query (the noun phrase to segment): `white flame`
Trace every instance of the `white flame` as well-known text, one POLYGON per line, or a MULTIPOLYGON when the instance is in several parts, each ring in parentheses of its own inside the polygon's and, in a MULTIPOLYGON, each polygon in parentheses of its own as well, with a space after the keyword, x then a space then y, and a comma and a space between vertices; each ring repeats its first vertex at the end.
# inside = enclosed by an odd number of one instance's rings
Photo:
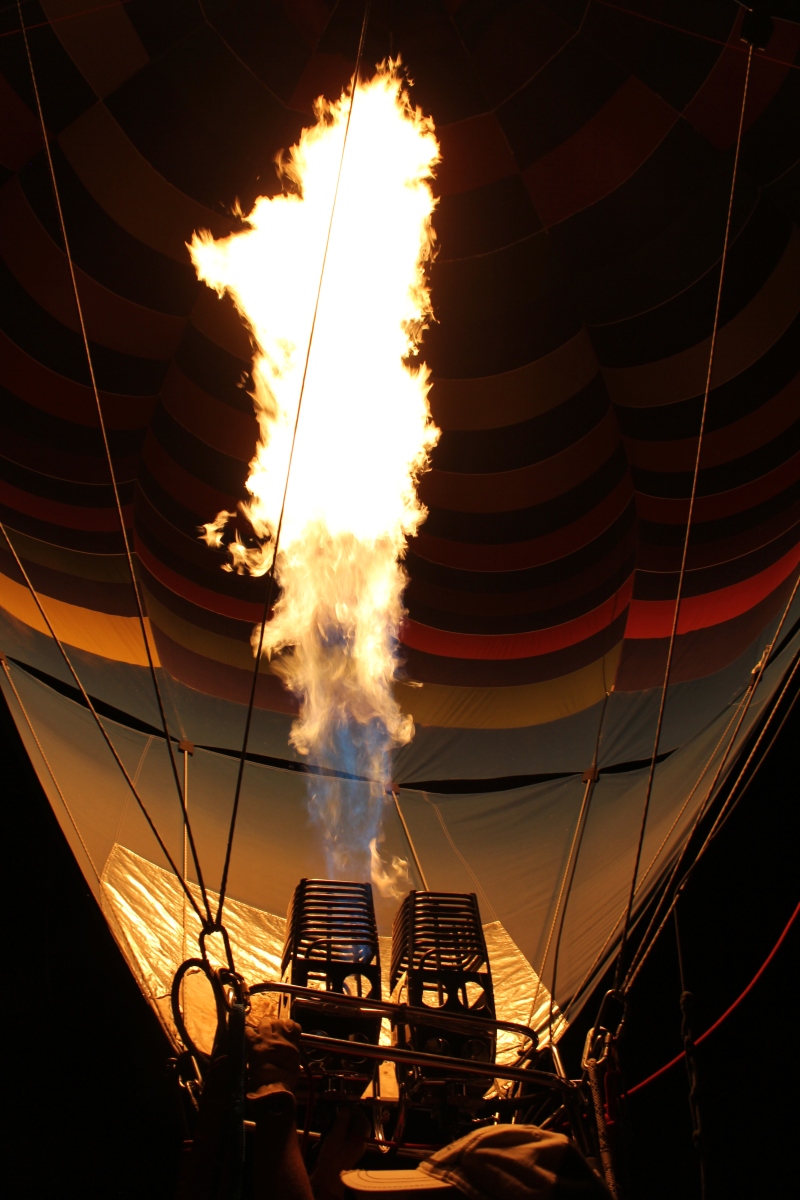
MULTIPOLYGON (((241 506, 259 543, 230 542, 227 569, 262 575, 269 569, 280 527, 276 574, 282 593, 264 633, 264 653, 303 703, 291 736, 295 746, 319 764, 373 781, 367 803, 357 806, 363 788, 338 779, 316 778, 311 805, 321 823, 331 871, 340 874, 368 868, 383 891, 406 869, 400 859, 386 869, 376 849, 391 747, 409 741, 414 729, 392 696, 405 578, 399 559, 426 514, 414 491, 439 432, 429 419, 427 367, 412 361, 431 310, 424 269, 433 247, 431 217, 435 204, 428 181, 439 154, 432 122, 411 106, 397 64, 389 62, 370 82, 358 85, 348 128, 349 96, 316 105, 317 125, 305 130, 279 166, 291 192, 257 200, 244 231, 215 242, 207 232, 195 236, 189 249, 199 277, 222 294, 228 290, 249 326, 255 343, 254 394, 260 434, 247 485, 252 500, 241 506)), ((223 512, 204 527, 207 543, 218 547, 231 514, 223 512)))

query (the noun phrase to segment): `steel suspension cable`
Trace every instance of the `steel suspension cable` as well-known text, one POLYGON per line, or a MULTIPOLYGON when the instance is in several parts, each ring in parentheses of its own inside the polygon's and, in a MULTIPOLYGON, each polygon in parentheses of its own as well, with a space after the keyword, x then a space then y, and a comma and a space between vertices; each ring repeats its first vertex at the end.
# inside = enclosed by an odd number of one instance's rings
POLYGON ((210 916, 204 917, 156 827, 130 775, 120 757, 94 706, 49 618, 15 549, 2 522, 0 522, 0 529, 40 614, 48 629, 82 697, 140 809, 163 854, 179 881, 203 928, 210 926, 210 916))
POLYGON ((219 929, 226 895, 229 871, 242 785, 266 625, 272 607, 275 585, 275 573, 300 416, 320 302, 348 137, 362 60, 372 0, 367 0, 365 5, 354 72, 352 78, 351 93, 331 210, 301 381, 279 516, 273 546, 273 553, 260 627, 236 782, 217 909, 214 926, 219 929))
POLYGON ((708 362, 687 518, 676 596, 652 754, 628 901, 625 913, 615 972, 614 988, 619 988, 624 968, 624 959, 636 889, 637 879, 646 830, 668 691, 676 642, 698 483, 719 323, 732 220, 736 184, 753 50, 752 43, 748 51, 744 85, 737 134, 714 315, 711 336, 708 362))
POLYGON ((39 738, 12 676, 5 653, 0 652, 0 664, 37 748, 86 857, 99 884, 100 876, 91 854, 82 835, 56 777, 47 755, 39 738))
POLYGON ((588 819, 589 809, 599 777, 598 761, 603 726, 610 694, 607 690, 599 721, 592 766, 587 773, 587 785, 578 826, 576 830, 577 844, 565 892, 559 927, 554 950, 553 968, 551 984, 548 1026, 550 1043, 553 1039, 553 1015, 561 944, 567 909, 577 869, 578 860, 588 819))
MULTIPOLYGON (((800 667, 800 653, 798 653, 791 671, 730 791, 725 803, 704 840, 697 854, 681 879, 661 922, 638 960, 632 964, 624 983, 625 991, 629 990, 637 979, 656 942, 694 871, 714 839, 749 786, 766 756, 766 752, 741 790, 738 789, 771 724, 774 717, 800 667)), ((767 753, 783 728, 797 700, 795 695, 789 710, 785 715, 767 747, 767 753)))
MULTIPOLYGON (((743 694, 734 712, 705 763, 672 824, 638 882, 637 890, 642 886, 667 843, 679 820, 711 766, 732 725, 740 725, 737 719, 745 703, 751 703, 769 660, 798 590, 799 578, 784 609, 772 641, 751 674, 755 679, 743 694)), ((567 1017, 602 961, 622 921, 624 913, 621 913, 589 968, 586 972, 563 1013, 567 1017)), ((724 754, 727 754, 735 737, 735 732, 724 754)), ((694 830, 687 833, 687 840, 694 830)), ((706 804, 707 796, 702 803, 706 804)))
POLYGON ((186 826, 194 864, 208 920, 212 919, 211 912, 194 839, 186 810, 175 756, 146 627, 144 608, 137 578, 106 427, 71 249, 66 226, 54 164, 26 27, 23 17, 21 0, 17 0, 17 8, 23 37, 49 173, 75 301, 79 326, 93 395, 124 547, 126 561, 136 604, 137 616, 171 766, 174 781, 186 826))
MULTIPOLYGON (((584 792, 560 886, 540 968, 537 974, 537 982, 531 1006, 527 1024, 532 1025, 551 944, 558 918, 574 855, 577 861, 576 847, 581 843, 586 816, 596 780, 598 754, 602 728, 609 697, 608 690, 605 695, 599 719, 592 764, 586 775, 584 792)), ((555 973, 551 983, 548 1024, 549 1038, 552 1044, 552 1034, 555 973)))
POLYGON ((800 573, 798 576, 775 632, 753 673, 743 702, 739 706, 740 710, 734 731, 721 758, 716 771, 699 806, 693 823, 688 833, 682 850, 672 868, 637 950, 633 956, 629 971, 633 970, 638 959, 644 951, 651 933, 660 915, 661 905, 668 894, 683 865, 692 838, 707 812, 724 767, 728 760, 762 677, 775 647, 792 604, 800 586, 800 573))

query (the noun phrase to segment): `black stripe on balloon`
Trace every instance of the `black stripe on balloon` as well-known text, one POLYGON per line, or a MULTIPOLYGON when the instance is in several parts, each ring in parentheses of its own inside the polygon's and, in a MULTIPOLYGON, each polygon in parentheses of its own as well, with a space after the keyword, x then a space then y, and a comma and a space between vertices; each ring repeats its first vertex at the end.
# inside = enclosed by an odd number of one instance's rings
MULTIPOLYGON (((26 570, 37 593, 41 596, 48 597, 93 611, 122 616, 137 616, 136 600, 131 596, 130 582, 117 583, 74 575, 45 566, 25 558, 24 553, 19 553, 26 570)), ((19 571, 12 555, 5 550, 0 541, 0 574, 19 582, 19 571)))
POLYGON ((177 463, 190 473, 210 486, 229 495, 241 498, 245 497, 245 483, 248 473, 248 464, 211 447, 188 430, 167 411, 163 404, 159 404, 152 419, 151 428, 152 434, 177 463))
POLYGON ((407 599, 408 614, 410 618, 427 627, 445 631, 472 634, 495 635, 522 633, 551 628, 579 618, 591 612, 617 593, 633 572, 636 564, 635 551, 605 579, 570 600, 552 607, 534 609, 527 613, 504 614, 487 612, 479 614, 439 609, 419 602, 414 598, 413 589, 407 599))
MULTIPOLYGON (((63 47, 40 4, 35 0, 27 0, 25 7, 25 22, 31 55, 36 66, 37 80, 47 129, 57 135, 97 101, 96 95, 63 47)), ((19 29, 19 17, 16 4, 6 4, 0 12, 0 29, 7 36, 0 36, 0 71, 17 94, 35 115, 37 108, 30 72, 19 29)))
POLYGON ((579 670, 596 661, 618 644, 624 636, 628 607, 606 628, 572 646, 556 651, 520 659, 470 659, 446 657, 402 647, 401 652, 405 661, 402 678, 424 683, 463 687, 510 687, 556 679, 579 670))
POLYGON ((286 6, 279 4, 240 4, 233 5, 215 5, 207 7, 208 20, 257 78, 271 91, 287 103, 309 58, 310 48, 308 40, 303 37, 297 24, 290 19, 286 6))
MULTIPOLYGON (((763 502, 720 519, 708 521, 692 521, 691 547, 729 541, 750 532, 786 513, 800 501, 800 480, 763 502)), ((643 544, 652 546, 679 547, 683 545, 685 527, 680 524, 657 523, 652 521, 639 519, 639 537, 643 544)))
MULTIPOLYGON (((698 597, 747 580, 771 566, 796 546, 798 541, 798 527, 796 524, 768 544, 750 552, 713 566, 687 571, 683 591, 684 597, 698 597)), ((653 572, 638 570, 635 578, 634 595, 637 599, 656 600, 674 600, 677 588, 678 571, 664 572, 653 572)))
MULTIPOLYGON (((722 429, 756 411, 792 381, 800 368, 800 313, 762 357, 731 379, 713 389, 710 393, 706 426, 707 433, 722 429)), ((615 412, 624 436, 644 441, 658 442, 697 437, 702 406, 702 396, 695 396, 688 399, 656 407, 638 408, 616 405, 615 412)))
MULTIPOLYGON (((111 291, 154 311, 186 317, 193 306, 199 285, 189 261, 184 266, 142 243, 116 223, 94 199, 80 181, 57 143, 53 142, 51 147, 65 221, 69 234, 71 254, 75 265, 111 291)), ((20 172, 19 179, 31 208, 54 242, 63 250, 59 221, 55 206, 47 161, 41 153, 20 172)))
MULTIPOLYGON (((54 449, 16 433, 0 420, 0 444, 5 458, 22 467, 54 478, 89 484, 106 484, 109 478, 108 461, 106 457, 92 457, 72 454, 62 448, 54 449)), ((124 457, 115 456, 114 463, 117 479, 135 479, 138 469, 138 455, 124 457)))
MULTIPOLYGON (((750 453, 718 466, 701 469, 698 480, 697 495, 702 496, 715 495, 738 488, 770 472, 790 458, 800 447, 800 418, 770 442, 750 453)), ((636 489, 646 495, 669 498, 687 498, 691 492, 692 472, 678 472, 672 473, 648 471, 633 467, 632 472, 636 489)))
POLYGON ((619 89, 626 80, 626 74, 604 55, 599 53, 579 36, 573 39, 523 87, 498 108, 497 116, 520 168, 526 167, 560 145, 584 126, 619 89))
POLYGON ((581 32, 584 39, 643 82, 680 112, 695 95, 723 52, 723 47, 705 38, 726 42, 737 12, 725 5, 683 5, 679 19, 685 30, 697 32, 704 36, 692 37, 682 30, 637 19, 623 9, 636 9, 634 5, 621 5, 617 8, 596 4, 588 5, 581 32))
POLYGON ((541 230, 542 224, 520 176, 516 174, 465 192, 442 196, 433 215, 440 258, 444 261, 488 254, 515 244, 541 230))
MULTIPOLYGON (((392 29, 395 54, 399 50, 413 80, 412 102, 421 107, 423 112, 431 115, 439 126, 467 119, 483 112, 487 106, 475 70, 452 22, 446 5, 425 3, 402 4, 394 3, 387 25, 380 26, 382 5, 374 5, 365 50, 365 62, 369 64, 384 57, 390 50, 388 33, 392 29), (372 47, 373 57, 368 56, 372 47)), ((358 4, 351 6, 355 13, 360 10, 358 4)))
POLYGON ((175 355, 175 362, 185 376, 203 390, 236 410, 252 415, 254 408, 253 401, 247 390, 252 388, 250 365, 216 344, 189 322, 184 332, 175 355))
POLYGON ((620 444, 608 459, 583 482, 558 496, 531 507, 510 512, 490 513, 469 513, 431 507, 424 528, 427 534, 466 544, 507 544, 531 540, 566 527, 591 510, 606 497, 627 473, 628 463, 624 447, 620 444))
MULTIPOLYGON (((623 322, 591 328, 588 332, 603 367, 628 367, 668 358, 708 338, 714 311, 719 283, 718 272, 712 269, 680 295, 645 313, 623 322)), ((792 233, 793 223, 789 216, 778 212, 768 202, 759 204, 729 250, 719 322, 722 329, 761 291, 783 256, 792 233)))
MULTIPOLYGON (((584 570, 562 582, 518 592, 471 592, 466 588, 458 592, 449 588, 440 588, 412 575, 404 596, 413 617, 424 608, 432 612, 456 613, 459 620, 463 616, 476 620, 511 617, 516 620, 541 612, 574 604, 586 594, 602 586, 603 582, 622 573, 621 582, 631 575, 637 551, 636 527, 632 527, 602 558, 591 564, 584 570)), ((435 624, 435 620, 419 616, 422 624, 435 624)), ((546 625, 559 623, 548 619, 546 625)), ((528 627, 535 630, 539 625, 535 624, 528 627)), ((600 601, 587 607, 594 608, 600 601)), ((446 623, 441 629, 450 628, 446 623)))
POLYGON ((141 491, 164 519, 185 536, 190 538, 199 537, 199 526, 213 519, 217 513, 199 513, 182 503, 166 490, 143 462, 138 473, 138 481, 141 491))
POLYGON ((208 608, 196 604, 165 586, 143 563, 139 565, 147 591, 160 603, 171 612, 185 622, 198 628, 249 646, 254 621, 243 621, 217 613, 208 608))
POLYGON ((437 321, 425 333, 421 353, 436 377, 463 379, 501 374, 537 360, 562 346, 582 328, 547 236, 543 232, 517 245, 481 258, 434 262, 430 273, 432 302, 437 321))
POLYGON ((125 13, 136 31, 151 59, 156 59, 171 47, 186 37, 194 28, 203 23, 202 9, 194 0, 173 0, 166 5, 157 0, 126 0, 125 13))
POLYGON ((199 533, 188 535, 175 527, 153 504, 147 493, 140 489, 137 496, 135 522, 136 534, 157 560, 163 564, 170 572, 217 594, 263 607, 263 579, 259 591, 259 579, 246 574, 238 574, 221 569, 228 557, 220 550, 214 550, 200 540, 199 533))
POLYGON ((124 553, 124 542, 120 531, 109 532, 77 529, 35 518, 10 507, 0 503, 0 521, 11 531, 17 531, 53 545, 88 553, 107 555, 118 555, 124 553))
MULTIPOLYGON (((597 273, 599 269, 635 253, 673 223, 689 198, 703 190, 716 175, 718 152, 683 120, 678 120, 661 142, 628 180, 587 208, 565 219, 550 230, 550 239, 565 268, 577 278, 597 273)), ((730 181, 733 152, 726 157, 730 181)), ((721 232, 718 224, 717 256, 721 251, 721 232)), ((725 206, 723 201, 718 220, 724 224, 725 206)))
POLYGON ((199 26, 182 41, 164 52, 157 63, 144 67, 106 99, 106 105, 134 145, 164 178, 214 212, 231 212, 238 199, 247 207, 254 197, 255 180, 262 176, 262 191, 271 195, 278 185, 273 161, 278 150, 295 142, 301 123, 267 93, 222 45, 208 26, 199 26))
MULTIPOLYGON (((19 283, 0 259, 0 327, 25 352, 55 373, 88 387, 91 382, 88 370, 84 343, 80 334, 71 330, 39 305, 19 283)), ((167 369, 167 362, 133 356, 90 341, 93 366, 98 387, 104 391, 120 394, 152 396, 158 392, 167 369)))
MULTIPOLYGON (((108 475, 107 460, 99 428, 64 419, 25 401, 0 385, 0 418, 4 427, 43 446, 77 456, 101 459, 104 477, 108 475)), ((114 459, 132 457, 138 454, 144 437, 144 429, 120 429, 108 428, 107 433, 110 449, 114 459)))
MULTIPOLYGON (((576 303, 588 325, 600 325, 624 320, 650 310, 678 296, 718 263, 721 249, 720 222, 726 211, 730 191, 731 163, 723 154, 711 160, 700 188, 687 186, 683 194, 676 196, 668 221, 662 221, 653 236, 645 237, 618 257, 606 259, 588 268, 584 261, 576 265, 573 284, 576 303)), ((731 227, 732 235, 736 236, 759 201, 760 190, 753 180, 741 174, 737 180, 731 227)))
MULTIPOLYGON (((774 541, 800 522, 800 497, 796 501, 763 523, 753 526, 748 520, 743 521, 741 530, 726 541, 708 543, 690 547, 687 568, 690 571, 702 568, 708 568, 754 551, 774 541)), ((669 572, 679 570, 682 546, 655 546, 641 542, 638 563, 642 570, 669 572)))
POLYGON ((800 70, 789 68, 777 93, 763 111, 744 134, 741 154, 743 167, 761 186, 769 186, 796 165, 800 151, 800 134, 797 115, 800 110, 800 70))
POLYGON ((543 4, 507 4, 473 3, 457 6, 452 18, 470 54, 484 92, 492 105, 496 106, 528 81, 573 37, 575 30, 565 19, 564 4, 558 4, 556 12, 543 4))
POLYGON ((561 452, 589 433, 609 411, 609 399, 604 381, 599 374, 575 395, 555 407, 527 421, 492 429, 470 430, 444 430, 431 456, 432 466, 438 470, 458 473, 481 474, 510 471, 543 461, 561 452))
MULTIPOLYGON (((108 483, 91 484, 66 480, 37 472, 0 457, 0 473, 6 482, 27 493, 59 503, 89 508, 115 509, 114 489, 108 483)), ((131 502, 134 484, 130 481, 119 481, 120 502, 124 505, 131 502)))
POLYGON ((443 588, 490 596, 495 594, 506 595, 559 584, 593 568, 620 545, 627 543, 635 532, 637 519, 635 499, 632 495, 622 514, 603 532, 573 553, 535 567, 515 571, 463 570, 434 562, 417 555, 413 549, 415 542, 411 539, 405 563, 412 579, 424 581, 443 588))

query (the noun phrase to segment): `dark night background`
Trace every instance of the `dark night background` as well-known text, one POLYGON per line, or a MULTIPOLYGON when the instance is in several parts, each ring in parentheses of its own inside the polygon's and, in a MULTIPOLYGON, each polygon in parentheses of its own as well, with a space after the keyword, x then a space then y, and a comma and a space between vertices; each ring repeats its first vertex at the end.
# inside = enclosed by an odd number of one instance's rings
MULTIPOLYGON (((7 1012, 6 1023, 7 1150, 3 1170, 8 1196, 171 1197, 174 1185, 176 1156, 182 1134, 166 1063, 168 1052, 161 1030, 129 973, 63 837, 20 742, 5 705, 0 728, 4 753, 8 919, 5 939, 7 1012)), ((795 707, 766 760, 693 879, 680 910, 687 985, 696 997, 696 1034, 707 1028, 745 987, 772 948, 796 904, 797 786, 796 747, 800 725, 795 707)), ((796 973, 797 927, 755 988, 722 1028, 698 1049, 708 1200, 785 1195, 796 1178, 797 1060, 796 973)), ((699 1174, 691 1140, 685 1071, 681 1063, 629 1101, 626 1196, 631 1200, 699 1196, 699 1174)), ((631 1086, 680 1051, 679 981, 673 929, 669 924, 633 995, 628 1035, 621 1050, 626 1080, 631 1086)), ((586 1019, 567 1038, 568 1069, 574 1072, 586 1019)))

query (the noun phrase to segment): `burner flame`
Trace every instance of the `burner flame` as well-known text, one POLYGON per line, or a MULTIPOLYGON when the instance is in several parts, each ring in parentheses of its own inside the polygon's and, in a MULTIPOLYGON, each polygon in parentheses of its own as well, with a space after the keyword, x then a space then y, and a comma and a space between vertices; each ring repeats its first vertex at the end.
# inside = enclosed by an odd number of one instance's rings
MULTIPOLYGON (((255 535, 253 546, 223 535, 234 514, 224 511, 204 527, 205 541, 228 552, 227 570, 263 575, 270 569, 278 540, 275 576, 281 593, 263 635, 263 652, 301 704, 290 741, 316 764, 371 782, 364 786, 339 777, 315 776, 311 809, 323 832, 330 874, 360 878, 368 873, 385 896, 408 889, 407 864, 397 858, 385 865, 377 850, 392 748, 410 741, 414 728, 393 697, 406 576, 401 564, 407 542, 427 515, 415 489, 439 435, 428 410, 429 371, 418 358, 419 342, 432 314, 425 272, 433 250, 431 173, 440 156, 432 122, 411 105, 398 62, 388 61, 373 78, 331 104, 320 98, 315 107, 316 122, 279 162, 285 193, 257 200, 243 230, 216 242, 207 231, 195 235, 189 248, 198 276, 221 294, 230 293, 254 340, 253 393, 260 435, 247 482, 249 500, 240 506, 255 535)), ((254 629, 254 651, 262 632, 254 629)))

